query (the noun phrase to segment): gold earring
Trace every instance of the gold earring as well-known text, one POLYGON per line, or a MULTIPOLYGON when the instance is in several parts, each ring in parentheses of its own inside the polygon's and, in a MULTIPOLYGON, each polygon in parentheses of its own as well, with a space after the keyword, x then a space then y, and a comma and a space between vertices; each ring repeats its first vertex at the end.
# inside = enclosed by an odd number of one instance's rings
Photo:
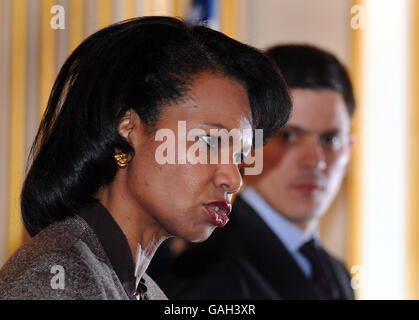
POLYGON ((121 152, 116 154, 115 153, 114 157, 116 161, 118 167, 122 169, 126 168, 128 164, 128 158, 126 153, 121 152))

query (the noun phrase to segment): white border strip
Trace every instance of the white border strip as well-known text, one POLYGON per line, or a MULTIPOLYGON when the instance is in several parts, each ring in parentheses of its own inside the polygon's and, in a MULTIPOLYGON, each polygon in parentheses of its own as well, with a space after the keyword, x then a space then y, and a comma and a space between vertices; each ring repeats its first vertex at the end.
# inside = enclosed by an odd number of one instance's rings
POLYGON ((404 299, 406 295, 405 273, 406 269, 406 217, 407 209, 406 196, 407 131, 407 118, 408 40, 409 0, 386 0, 374 1, 368 0, 366 4, 365 53, 366 60, 365 64, 366 78, 364 91, 366 104, 364 129, 365 148, 363 152, 365 193, 364 209, 363 252, 364 274, 363 299, 404 299))

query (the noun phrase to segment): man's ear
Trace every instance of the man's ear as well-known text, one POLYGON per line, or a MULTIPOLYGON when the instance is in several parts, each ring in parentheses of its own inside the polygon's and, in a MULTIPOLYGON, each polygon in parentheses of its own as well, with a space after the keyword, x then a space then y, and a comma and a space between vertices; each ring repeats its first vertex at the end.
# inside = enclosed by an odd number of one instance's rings
POLYGON ((129 136, 135 126, 135 113, 133 110, 129 109, 130 110, 127 110, 123 117, 121 119, 118 126, 118 133, 123 137, 129 142, 129 136))

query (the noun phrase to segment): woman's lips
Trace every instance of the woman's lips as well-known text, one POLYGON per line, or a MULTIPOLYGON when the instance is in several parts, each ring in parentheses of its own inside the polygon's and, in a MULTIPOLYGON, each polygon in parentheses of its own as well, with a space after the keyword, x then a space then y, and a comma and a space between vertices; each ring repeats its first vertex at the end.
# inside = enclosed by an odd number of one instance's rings
POLYGON ((210 218, 213 224, 219 227, 222 227, 226 225, 229 220, 228 215, 230 214, 232 207, 231 203, 227 201, 215 201, 205 205, 205 207, 210 218))

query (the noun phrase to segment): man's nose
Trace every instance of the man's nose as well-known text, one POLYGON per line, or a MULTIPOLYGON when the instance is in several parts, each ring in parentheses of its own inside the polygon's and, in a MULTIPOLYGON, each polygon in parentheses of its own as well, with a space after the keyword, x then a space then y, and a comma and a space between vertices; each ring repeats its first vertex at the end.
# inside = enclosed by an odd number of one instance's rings
POLYGON ((313 170, 318 170, 322 171, 322 170, 326 169, 326 164, 325 153, 322 145, 320 141, 317 137, 308 137, 304 144, 304 151, 301 157, 301 165, 305 168, 313 170))
POLYGON ((238 168, 236 164, 221 164, 218 168, 214 174, 214 182, 217 187, 222 188, 225 192, 230 193, 235 193, 239 191, 242 186, 243 182, 242 177, 238 168))

